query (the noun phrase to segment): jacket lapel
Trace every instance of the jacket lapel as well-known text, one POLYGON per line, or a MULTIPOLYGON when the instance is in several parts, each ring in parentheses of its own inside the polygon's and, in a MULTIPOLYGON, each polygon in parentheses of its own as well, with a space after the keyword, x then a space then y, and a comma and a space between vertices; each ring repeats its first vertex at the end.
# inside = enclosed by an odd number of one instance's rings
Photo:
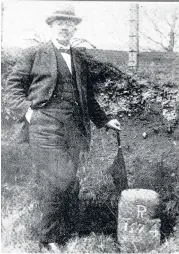
POLYGON ((57 62, 55 52, 53 45, 51 41, 49 41, 49 42, 45 44, 44 49, 42 53, 43 54, 42 57, 44 62, 52 75, 53 82, 56 83, 57 77, 57 62))
MULTIPOLYGON (((57 60, 54 47, 52 42, 50 40, 49 42, 45 44, 44 49, 42 53, 43 53, 43 60, 45 63, 47 67, 51 73, 54 81, 55 82, 57 78, 57 60)), ((60 53, 58 56, 58 57, 60 61, 61 65, 60 63, 59 69, 60 69, 62 73, 66 74, 66 75, 71 77, 71 74, 69 69, 64 59, 60 53)))

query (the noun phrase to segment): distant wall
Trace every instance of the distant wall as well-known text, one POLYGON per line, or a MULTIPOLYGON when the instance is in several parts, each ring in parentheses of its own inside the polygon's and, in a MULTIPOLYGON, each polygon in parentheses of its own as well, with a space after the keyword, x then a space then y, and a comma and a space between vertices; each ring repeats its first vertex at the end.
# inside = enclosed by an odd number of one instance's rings
MULTIPOLYGON (((173 73, 174 77, 177 82, 179 82, 179 53, 175 53, 155 52, 143 52, 139 54, 139 72, 144 70, 147 69, 157 68, 158 73, 162 72, 166 75, 170 75, 173 73)), ((98 49, 94 49, 92 50, 88 50, 97 60, 106 61, 111 63, 122 70, 126 70, 128 63, 128 52, 124 51, 101 50, 98 49)))

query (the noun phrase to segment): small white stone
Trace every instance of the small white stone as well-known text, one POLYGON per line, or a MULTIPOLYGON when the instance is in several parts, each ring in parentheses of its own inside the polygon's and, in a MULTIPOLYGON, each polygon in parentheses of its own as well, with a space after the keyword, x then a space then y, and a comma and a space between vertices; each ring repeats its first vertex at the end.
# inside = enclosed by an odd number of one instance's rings
POLYGON ((144 137, 142 138, 146 138, 147 137, 147 133, 145 132, 143 132, 142 136, 144 137))

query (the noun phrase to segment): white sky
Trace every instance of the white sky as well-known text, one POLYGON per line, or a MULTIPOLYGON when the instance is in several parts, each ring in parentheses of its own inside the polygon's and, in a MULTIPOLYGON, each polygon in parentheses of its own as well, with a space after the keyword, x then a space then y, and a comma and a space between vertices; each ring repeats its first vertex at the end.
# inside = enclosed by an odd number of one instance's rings
MULTIPOLYGON (((76 15, 82 17, 83 20, 78 27, 78 31, 75 36, 76 37, 85 38, 99 48, 103 49, 128 50, 129 21, 128 23, 129 15, 129 7, 130 3, 126 2, 112 1, 74 1, 73 4, 75 7, 76 15)), ((45 16, 60 8, 63 3, 62 1, 8 1, 3 1, 5 6, 3 24, 3 46, 12 46, 27 47, 27 40, 33 37, 35 32, 47 40, 49 37, 49 28, 45 21, 45 16)), ((168 33, 167 27, 164 23, 161 23, 162 15, 176 7, 179 3, 146 3, 139 3, 140 9, 140 29, 149 35, 153 36, 156 40, 158 38, 154 31, 154 30, 144 13, 144 10, 151 15, 155 14, 155 18, 157 18, 164 32, 168 33)), ((140 48, 145 50, 149 47, 152 48, 156 48, 156 45, 148 42, 141 35, 140 40, 140 48)), ((68 3, 72 3, 69 0, 68 3)))

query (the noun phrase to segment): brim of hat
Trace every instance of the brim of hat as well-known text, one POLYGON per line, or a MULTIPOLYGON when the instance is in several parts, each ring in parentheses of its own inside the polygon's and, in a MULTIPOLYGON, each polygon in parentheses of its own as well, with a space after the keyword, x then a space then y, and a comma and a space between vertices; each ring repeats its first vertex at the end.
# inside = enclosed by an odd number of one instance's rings
POLYGON ((74 22, 76 25, 80 23, 82 20, 81 18, 69 15, 55 15, 51 16, 46 19, 46 23, 49 25, 55 20, 70 20, 74 21, 74 22))

